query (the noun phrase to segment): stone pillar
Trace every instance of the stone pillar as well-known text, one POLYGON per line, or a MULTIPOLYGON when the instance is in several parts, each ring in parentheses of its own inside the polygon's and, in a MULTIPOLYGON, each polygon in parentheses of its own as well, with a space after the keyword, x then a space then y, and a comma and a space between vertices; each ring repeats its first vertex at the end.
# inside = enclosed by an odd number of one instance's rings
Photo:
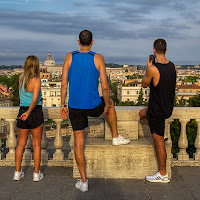
POLYGON ((198 119, 196 120, 197 124, 197 134, 195 142, 196 153, 193 154, 194 159, 199 161, 200 159, 200 119, 198 119))
POLYGON ((16 124, 16 119, 7 119, 6 121, 10 122, 9 123, 9 135, 7 141, 7 145, 9 149, 9 151, 6 156, 6 159, 9 160, 15 160, 15 148, 17 144, 17 140, 14 132, 15 122, 16 124))
POLYGON ((56 123, 57 130, 56 132, 56 136, 54 141, 54 145, 56 149, 55 153, 53 155, 53 160, 64 160, 64 153, 62 152, 63 142, 62 136, 61 133, 61 122, 64 120, 60 119, 54 119, 54 120, 56 123))
MULTIPOLYGON (((170 131, 170 124, 175 120, 171 119, 166 119, 165 124, 165 133, 168 138, 168 141, 167 139, 166 144, 170 144, 170 147, 172 147, 172 143, 170 131)), ((168 157, 171 156, 171 159, 173 159, 173 155, 171 152, 170 155, 167 155, 168 157)))
POLYGON ((48 140, 46 136, 46 128, 45 130, 46 122, 49 120, 45 119, 44 121, 43 130, 41 142, 41 159, 43 164, 47 164, 48 158, 48 153, 46 149, 47 149, 48 145, 48 140))
POLYGON ((189 120, 190 119, 181 119, 179 120, 181 124, 181 132, 180 137, 178 142, 178 146, 180 149, 179 153, 177 155, 177 159, 180 160, 189 160, 189 156, 187 152, 186 153, 187 146, 188 148, 188 143, 186 131, 186 125, 189 120))
POLYGON ((25 148, 24 154, 23 155, 23 159, 26 161, 31 161, 32 159, 32 154, 33 156, 31 149, 32 145, 31 134, 29 130, 29 133, 27 141, 25 148))
POLYGON ((168 138, 167 144, 168 143, 172 145, 172 143, 170 131, 170 124, 175 120, 171 119, 166 119, 165 124, 165 133, 168 138))
MULTIPOLYGON (((2 143, 1 136, 0 134, 0 148, 2 147, 2 143)), ((0 160, 2 159, 2 153, 0 149, 0 160)), ((2 127, 1 126, 1 128, 2 128, 2 127)))
POLYGON ((72 126, 69 126, 69 134, 71 135, 69 143, 69 145, 71 149, 71 150, 68 156, 69 159, 73 159, 74 155, 74 136, 72 128, 72 126))

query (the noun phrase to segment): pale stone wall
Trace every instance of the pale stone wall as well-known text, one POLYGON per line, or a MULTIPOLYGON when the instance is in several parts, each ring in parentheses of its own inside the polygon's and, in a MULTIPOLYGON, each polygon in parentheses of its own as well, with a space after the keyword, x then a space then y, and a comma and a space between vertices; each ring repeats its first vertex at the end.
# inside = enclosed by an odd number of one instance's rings
MULTIPOLYGON (((87 167, 86 168, 86 174, 88 178, 123 178, 144 179, 148 175, 155 174, 158 170, 158 166, 152 139, 151 138, 138 140, 139 141, 131 141, 131 143, 127 145, 117 146, 112 146, 110 141, 106 141, 101 138, 95 139, 87 138, 86 143, 85 151, 87 167)), ((168 159, 167 157, 167 170, 171 178, 171 147, 168 143, 166 147, 168 159)), ((78 169, 74 159, 73 176, 76 178, 80 177, 78 169)))

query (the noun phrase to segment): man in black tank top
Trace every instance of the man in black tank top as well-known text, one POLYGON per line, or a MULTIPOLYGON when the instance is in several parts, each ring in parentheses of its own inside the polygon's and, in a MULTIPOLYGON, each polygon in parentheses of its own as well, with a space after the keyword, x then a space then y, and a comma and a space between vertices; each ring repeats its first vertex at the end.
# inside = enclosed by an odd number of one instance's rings
POLYGON ((166 171, 166 151, 164 143, 165 120, 171 116, 173 109, 173 105, 175 93, 176 79, 176 67, 173 63, 166 59, 165 54, 167 50, 167 45, 165 39, 157 39, 154 43, 153 51, 157 61, 153 66, 152 61, 147 60, 147 70, 145 75, 142 81, 142 87, 146 88, 146 87, 150 86, 150 95, 148 107, 141 110, 139 114, 140 114, 140 118, 144 120, 145 124, 149 125, 155 145, 159 166, 159 172, 151 176, 147 176, 146 179, 151 182, 161 182, 165 183, 170 182, 170 180, 166 171))

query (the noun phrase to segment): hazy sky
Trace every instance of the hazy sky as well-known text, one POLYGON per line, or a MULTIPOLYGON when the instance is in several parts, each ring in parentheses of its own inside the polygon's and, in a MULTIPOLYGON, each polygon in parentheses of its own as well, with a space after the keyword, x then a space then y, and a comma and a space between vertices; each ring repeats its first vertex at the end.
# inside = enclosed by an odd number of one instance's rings
POLYGON ((77 43, 79 32, 85 29, 91 30, 94 35, 94 44, 92 50, 102 54, 105 58, 105 62, 111 62, 123 64, 140 64, 145 65, 148 55, 152 53, 152 48, 154 40, 158 38, 162 38, 166 39, 168 46, 168 50, 167 57, 176 64, 200 64, 200 0, 123 0, 121 1, 113 0, 29 0, 4 1, 0 0, 0 65, 23 64, 26 57, 31 54, 37 55, 42 63, 50 50, 57 64, 63 63, 66 53, 73 50, 80 49, 77 43))

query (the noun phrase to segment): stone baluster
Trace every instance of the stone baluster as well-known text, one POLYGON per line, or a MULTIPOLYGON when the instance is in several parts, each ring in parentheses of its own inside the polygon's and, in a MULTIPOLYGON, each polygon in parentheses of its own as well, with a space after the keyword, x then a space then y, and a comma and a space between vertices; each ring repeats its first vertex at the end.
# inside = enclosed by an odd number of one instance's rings
POLYGON ((71 135, 69 143, 69 145, 71 149, 71 150, 68 156, 69 159, 73 159, 74 155, 74 136, 73 132, 72 127, 70 124, 68 128, 69 128, 69 135, 71 135))
POLYGON ((2 141, 0 136, 0 149, 2 146, 2 141))
POLYGON ((165 133, 168 138, 167 144, 168 143, 172 145, 172 143, 170 131, 170 124, 175 120, 171 119, 167 119, 165 123, 166 124, 165 127, 165 133))
MULTIPOLYGON (((0 133, 3 133, 4 132, 3 128, 4 130, 3 124, 3 120, 0 120, 0 133)), ((1 137, 0 140, 0 149, 2 145, 1 137)))
POLYGON ((15 160, 15 148, 17 144, 17 140, 14 132, 15 122, 16 124, 16 119, 8 119, 5 121, 8 121, 9 125, 9 135, 7 141, 7 147, 9 148, 9 152, 7 153, 6 158, 8 160, 15 160))
MULTIPOLYGON (((2 133, 4 133, 4 125, 3 125, 3 120, 0 120, 0 134, 2 133)), ((2 147, 2 141, 0 136, 0 149, 2 147)), ((1 135, 0 135, 1 136, 1 135)))
POLYGON ((179 120, 181 124, 181 131, 178 143, 178 146, 180 149, 179 153, 177 155, 177 159, 180 160, 189 160, 189 156, 187 152, 186 151, 186 150, 188 146, 188 141, 186 131, 186 125, 189 120, 190 119, 181 119, 179 120))
POLYGON ((54 119, 54 120, 56 123, 57 130, 56 131, 56 136, 54 141, 54 145, 56 149, 55 153, 53 155, 53 160, 64 160, 64 153, 62 152, 63 142, 62 136, 61 133, 61 122, 64 120, 60 119, 54 119))
POLYGON ((25 161, 26 163, 28 161, 29 163, 32 159, 32 155, 33 155, 31 150, 32 144, 31 134, 29 130, 29 133, 27 141, 25 148, 24 155, 23 153, 23 158, 25 161))
POLYGON ((44 121, 43 130, 41 142, 41 159, 43 164, 47 164, 48 158, 48 153, 46 149, 47 149, 48 145, 48 140, 46 136, 46 128, 45 130, 46 122, 49 120, 45 119, 44 121))
MULTIPOLYGON (((1 136, 0 134, 0 148, 2 147, 2 143, 1 136)), ((0 160, 2 159, 2 153, 0 149, 0 160)), ((1 123, 1 131, 3 134, 2 127, 2 119, 0 123, 1 123)))
POLYGON ((197 124, 197 134, 195 142, 196 153, 193 154, 194 159, 199 161, 200 159, 200 119, 198 119, 196 120, 197 124))

